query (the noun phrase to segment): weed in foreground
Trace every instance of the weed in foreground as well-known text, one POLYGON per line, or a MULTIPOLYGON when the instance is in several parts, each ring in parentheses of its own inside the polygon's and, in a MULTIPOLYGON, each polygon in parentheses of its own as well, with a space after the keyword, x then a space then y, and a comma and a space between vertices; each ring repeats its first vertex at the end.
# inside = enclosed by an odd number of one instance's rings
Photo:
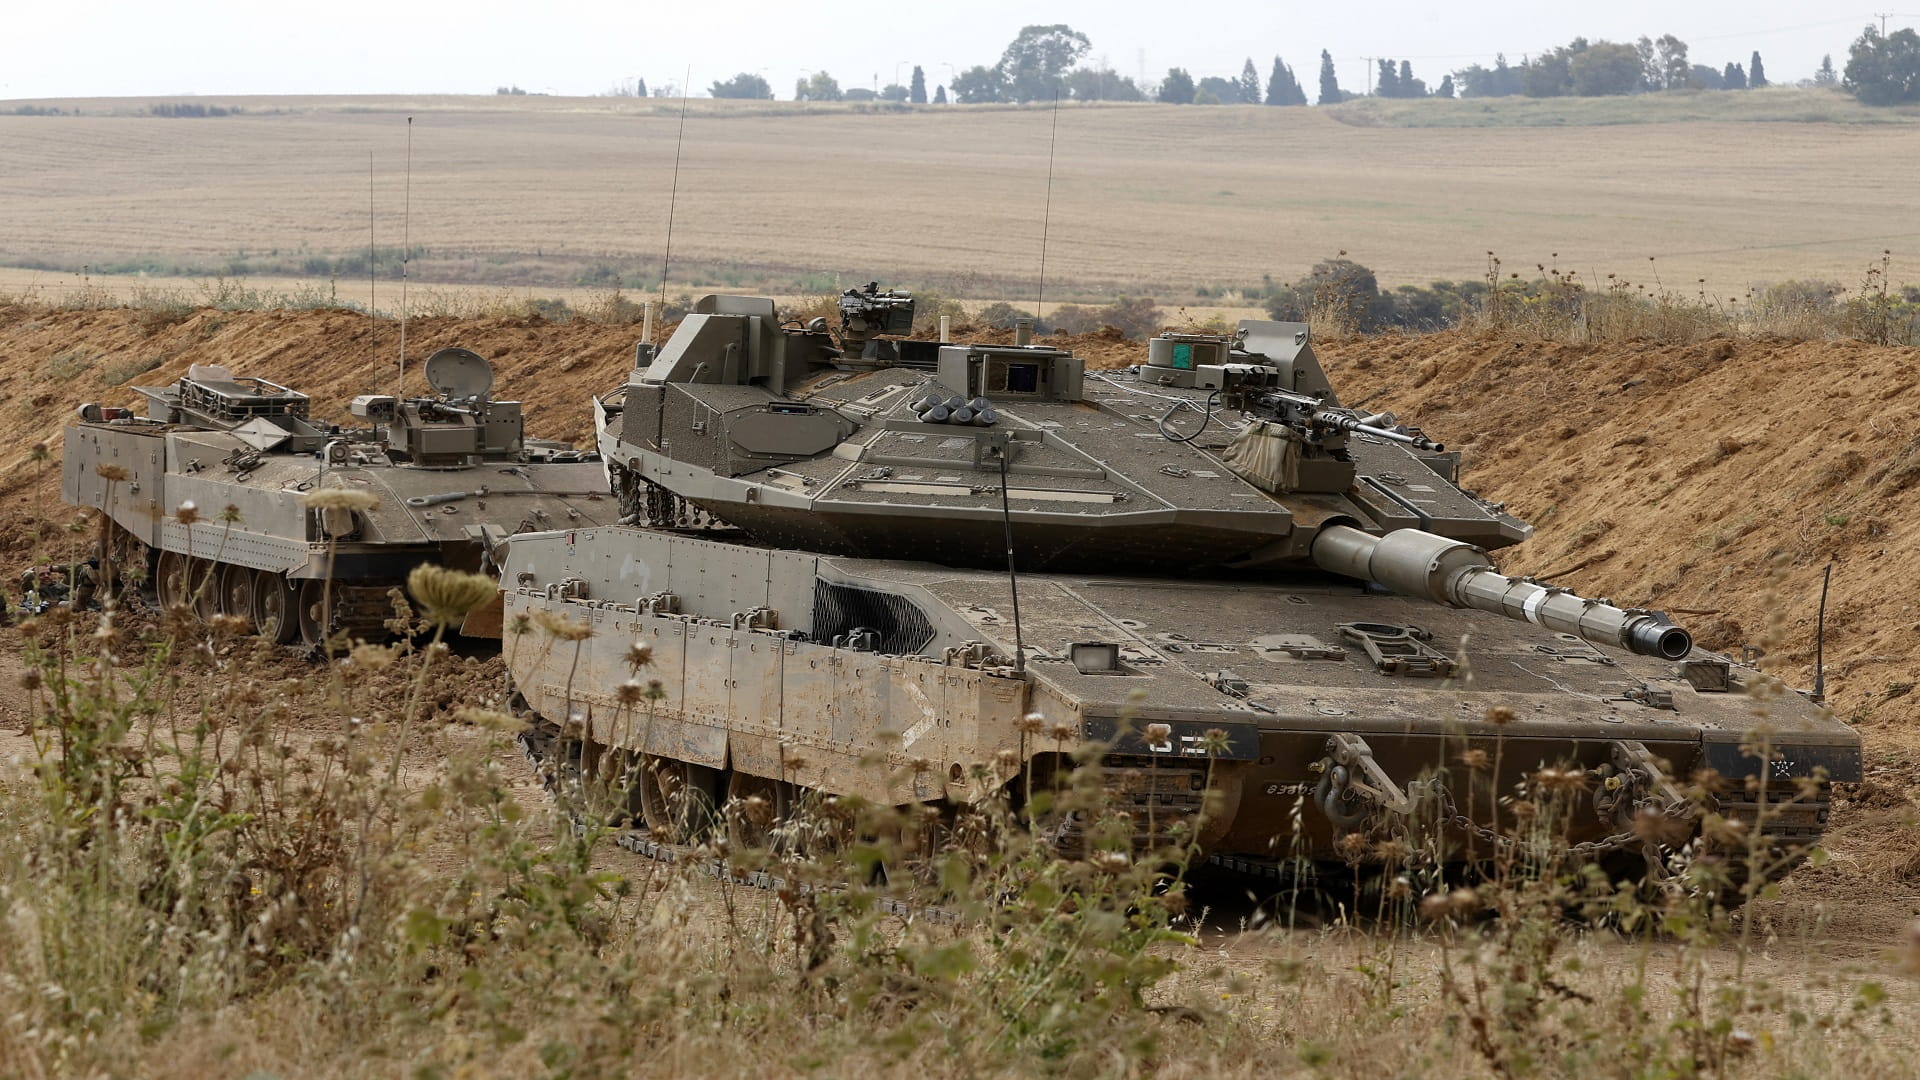
MULTIPOLYGON (((1726 910, 1618 885, 1597 867, 1540 855, 1585 793, 1567 773, 1539 774, 1502 798, 1514 841, 1497 847, 1484 874, 1461 886, 1396 871, 1324 929, 1210 931, 1182 872, 1191 835, 1177 823, 1154 823, 1161 851, 1137 856, 1133 824, 1110 812, 1096 747, 1074 747, 1069 731, 1029 730, 1078 766, 1024 776, 1027 799, 1008 797, 987 762, 969 779, 972 796, 944 806, 897 808, 762 792, 670 817, 701 855, 672 864, 634 859, 612 846, 613 829, 632 827, 634 787, 658 761, 583 751, 550 802, 519 771, 512 739, 521 729, 491 675, 447 714, 424 691, 457 667, 434 636, 491 587, 437 568, 416 575, 398 641, 337 649, 327 679, 217 619, 147 611, 135 597, 109 596, 101 613, 53 609, 20 630, 21 688, 30 710, 27 769, 4 782, 10 838, 0 852, 0 1052, 17 1073, 364 1075, 629 1075, 637 1071, 1244 1076, 1307 1069, 1330 1076, 1732 1076, 1897 1071, 1904 1051, 1883 1040, 1899 975, 1791 980, 1726 910), (734 883, 752 870, 778 879, 766 890, 734 883)), ((634 649, 622 723, 644 726, 667 691, 647 677, 651 653, 634 649)), ((577 648, 578 630, 526 624, 508 648, 577 648)), ((1367 853, 1393 864, 1416 851, 1373 844, 1367 853)), ((1745 900, 1760 897, 1759 879, 1724 883, 1745 900)), ((1672 872, 1711 876, 1716 862, 1701 858, 1672 872)))

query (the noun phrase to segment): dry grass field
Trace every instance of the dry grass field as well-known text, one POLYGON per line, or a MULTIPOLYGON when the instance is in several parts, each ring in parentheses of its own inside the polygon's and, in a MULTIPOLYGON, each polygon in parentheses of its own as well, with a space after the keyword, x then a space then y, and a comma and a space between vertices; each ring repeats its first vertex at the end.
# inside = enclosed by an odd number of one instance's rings
MULTIPOLYGON (((1856 285, 1864 264, 1890 246, 1902 281, 1902 251, 1920 232, 1902 212, 1920 157, 1909 124, 1707 121, 1620 124, 1617 116, 1567 126, 1416 128, 1404 117, 1299 109, 1109 106, 1060 109, 1047 264, 1049 295, 1064 299, 1128 290, 1175 304, 1208 290, 1298 278, 1317 260, 1344 250, 1392 284, 1481 276, 1489 249, 1518 270, 1545 261, 1599 280, 1609 273, 1732 297, 1752 283, 1818 276, 1856 285)), ((221 118, 173 119, 142 115, 146 101, 36 102, 82 115, 0 117, 0 264, 72 267, 144 261, 173 272, 210 273, 237 261, 296 274, 304 261, 366 252, 371 164, 378 245, 401 242, 406 116, 414 116, 411 243, 427 252, 413 266, 415 279, 512 287, 577 284, 597 270, 649 282, 658 275, 673 180, 679 105, 643 99, 477 98, 193 99, 245 111, 221 118)), ((794 293, 878 278, 969 296, 1028 296, 1038 275, 1052 114, 1048 109, 960 108, 899 112, 695 100, 686 119, 673 243, 675 286, 740 285, 794 293)))

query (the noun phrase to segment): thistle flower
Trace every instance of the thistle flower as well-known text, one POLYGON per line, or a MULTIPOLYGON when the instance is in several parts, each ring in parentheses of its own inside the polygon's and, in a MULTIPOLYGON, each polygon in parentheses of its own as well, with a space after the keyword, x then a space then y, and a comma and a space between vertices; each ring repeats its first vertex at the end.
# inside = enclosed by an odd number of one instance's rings
POLYGON ((492 600, 497 590, 494 582, 485 576, 434 565, 427 564, 415 567, 408 577, 408 591, 424 606, 427 619, 443 626, 454 622, 492 600))
POLYGON ((368 512, 378 508, 380 499, 368 492, 336 488, 329 488, 309 492, 300 499, 307 508, 319 510, 342 510, 368 512))
POLYGON ((1461 752, 1456 759, 1463 767, 1476 771, 1486 769, 1490 763, 1490 756, 1484 749, 1476 748, 1469 748, 1461 752))
POLYGON ((639 704, 646 699, 646 687, 636 679, 630 679, 621 684, 616 694, 616 700, 623 707, 631 707, 639 704))
POLYGON ((505 628, 507 633, 517 636, 525 635, 531 631, 532 627, 531 619, 524 613, 516 613, 507 623, 505 628))
POLYGON ((1002 771, 1011 771, 1018 768, 1020 764, 1020 755, 1012 749, 1000 749, 995 756, 996 766, 1002 771))
POLYGON ((541 608, 533 611, 531 616, 533 623, 545 633, 556 640, 574 642, 586 640, 594 635, 590 625, 584 621, 576 622, 550 609, 541 608))
POLYGON ((637 673, 639 669, 651 666, 652 662, 652 646, 644 642, 636 641, 629 645, 626 655, 626 661, 630 670, 637 673))
POLYGON ((130 480, 130 475, 126 469, 116 464, 104 463, 95 467, 94 471, 97 476, 110 482, 124 482, 130 480))
POLYGON ((1153 723, 1147 725, 1144 730, 1145 741, 1150 745, 1160 745, 1169 741, 1172 734, 1172 729, 1170 725, 1165 723, 1153 723))
POLYGON ((180 524, 189 526, 199 521, 200 519, 196 503, 191 500, 185 500, 180 503, 175 512, 176 519, 180 524))
POLYGON ((229 503, 223 509, 219 517, 220 522, 231 524, 241 522, 241 513, 238 505, 229 503))
POLYGON ((1045 717, 1037 712, 1032 712, 1023 716, 1019 722, 1019 729, 1023 734, 1037 735, 1045 729, 1046 721, 1045 717))
POLYGON ((34 462, 38 463, 47 461, 50 457, 50 451, 47 443, 43 442, 38 442, 33 445, 30 455, 30 459, 34 462))

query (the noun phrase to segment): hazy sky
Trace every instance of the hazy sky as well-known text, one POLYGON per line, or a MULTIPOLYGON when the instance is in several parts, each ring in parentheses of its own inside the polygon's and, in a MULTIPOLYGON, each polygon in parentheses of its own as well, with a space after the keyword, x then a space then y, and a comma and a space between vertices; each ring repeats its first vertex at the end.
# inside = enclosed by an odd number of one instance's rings
MULTIPOLYGON (((1236 74, 1249 54, 1264 78, 1276 52, 1291 64, 1311 94, 1321 49, 1332 51, 1345 88, 1365 89, 1365 56, 1405 57, 1431 85, 1445 72, 1505 52, 1511 60, 1580 37, 1625 41, 1672 32, 1688 43, 1695 63, 1745 62, 1757 48, 1775 82, 1808 77, 1826 52, 1844 67, 1847 46, 1875 14, 1797 0, 1608 0, 1604 3, 1524 3, 1505 0, 1388 0, 1376 3, 1292 3, 1227 0, 1178 3, 981 1, 971 3, 622 2, 579 0, 544 5, 486 0, 341 0, 310 6, 261 0, 97 0, 74 10, 43 3, 12 5, 0 43, 0 98, 224 94, 486 93, 502 83, 564 95, 596 94, 638 76, 652 87, 679 82, 688 68, 696 91, 742 70, 762 73, 784 100, 804 69, 827 70, 845 86, 884 84, 922 64, 931 86, 947 81, 952 67, 991 64, 1024 24, 1064 22, 1092 38, 1093 52, 1123 74, 1157 78, 1176 64, 1198 76, 1236 74)), ((1920 13, 1891 17, 1888 29, 1920 23, 1920 13)))

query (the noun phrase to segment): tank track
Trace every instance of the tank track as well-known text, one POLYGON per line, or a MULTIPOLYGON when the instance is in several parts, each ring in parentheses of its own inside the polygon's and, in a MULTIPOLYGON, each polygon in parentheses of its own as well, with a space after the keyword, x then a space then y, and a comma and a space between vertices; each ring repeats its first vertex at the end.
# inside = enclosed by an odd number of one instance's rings
MULTIPOLYGON (((822 890, 820 886, 792 881, 769 871, 738 868, 721 858, 703 853, 697 845, 671 843, 654 838, 646 830, 629 826, 609 827, 608 836, 617 847, 645 858, 670 865, 685 865, 716 880, 776 893, 790 892, 804 895, 822 890)), ((580 763, 577 754, 566 752, 569 741, 552 721, 529 714, 522 716, 530 725, 516 739, 548 794, 558 806, 567 806, 563 789, 580 784, 580 763)), ((874 905, 886 914, 950 925, 959 925, 964 920, 957 913, 935 906, 912 903, 883 895, 874 897, 874 905)), ((588 829, 589 822, 576 813, 568 812, 575 830, 588 829)))
MULTIPOLYGON (((1762 858, 1766 883, 1782 880, 1806 859, 1823 838, 1831 813, 1831 786, 1823 784, 1817 799, 1803 799, 1793 783, 1777 783, 1767 786, 1764 801, 1758 791, 1739 790, 1717 796, 1717 811, 1744 839, 1739 845, 1718 849, 1695 836, 1694 842, 1700 845, 1698 858, 1724 864, 1724 880, 1712 893, 1713 901, 1730 912, 1742 906, 1750 898, 1748 887, 1754 867, 1750 852, 1762 858)), ((1237 855, 1210 856, 1208 865, 1240 876, 1274 883, 1286 881, 1296 870, 1295 860, 1237 855)))

